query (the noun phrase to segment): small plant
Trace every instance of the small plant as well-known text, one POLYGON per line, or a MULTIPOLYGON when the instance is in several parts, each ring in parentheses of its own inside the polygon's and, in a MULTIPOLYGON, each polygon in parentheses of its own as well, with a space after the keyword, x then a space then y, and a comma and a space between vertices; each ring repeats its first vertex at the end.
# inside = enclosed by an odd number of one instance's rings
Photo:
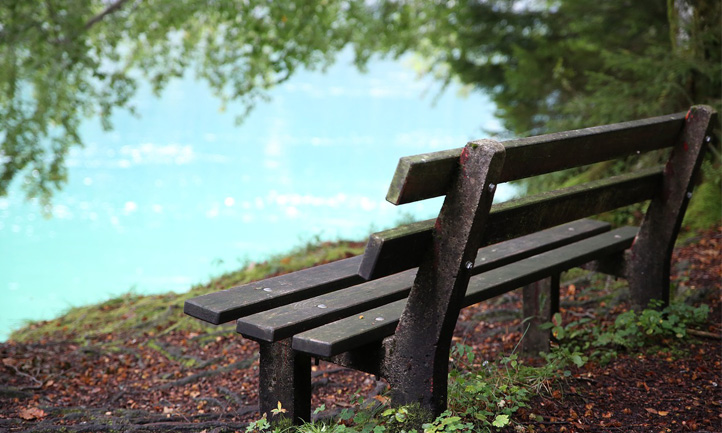
POLYGON ((679 340, 687 337, 689 328, 705 322, 709 313, 709 308, 706 304, 696 307, 681 303, 672 304, 661 310, 662 303, 653 300, 648 309, 638 312, 632 310, 619 314, 611 325, 605 325, 599 322, 590 324, 591 319, 583 319, 564 324, 559 313, 555 314, 551 322, 544 325, 560 343, 556 354, 560 355, 567 351, 573 363, 578 365, 585 360, 581 353, 593 349, 591 356, 597 359, 603 364, 608 362, 617 355, 617 350, 627 350, 658 345, 669 345, 669 341, 679 340))
POLYGON ((423 424, 423 433, 463 432, 469 432, 474 431, 474 423, 463 422, 461 417, 452 415, 451 411, 445 411, 431 423, 423 424))
MULTIPOLYGON (((548 391, 550 380, 559 377, 560 370, 576 362, 585 362, 580 354, 566 351, 554 352, 548 356, 546 364, 540 367, 527 366, 514 352, 497 363, 489 363, 473 364, 476 359, 470 347, 458 345, 453 349, 454 361, 458 367, 450 372, 449 397, 449 406, 464 426, 470 422, 474 431, 490 432, 513 423, 513 415, 520 409, 526 406, 531 396, 539 392, 548 391)), ((428 428, 437 428, 428 431, 444 431, 438 420, 428 428)), ((455 425, 452 419, 445 426, 455 425)))
POLYGON ((259 433, 270 432, 271 426, 267 419, 266 414, 262 414, 264 415, 259 419, 250 423, 246 429, 246 433, 259 433))

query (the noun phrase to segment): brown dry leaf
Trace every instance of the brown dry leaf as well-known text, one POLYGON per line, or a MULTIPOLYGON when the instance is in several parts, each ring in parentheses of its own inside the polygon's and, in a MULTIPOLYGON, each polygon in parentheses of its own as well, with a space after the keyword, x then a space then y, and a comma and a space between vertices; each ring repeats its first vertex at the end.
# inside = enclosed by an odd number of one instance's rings
POLYGON ((29 407, 22 409, 19 413, 19 417, 25 420, 30 420, 43 418, 48 415, 43 410, 36 407, 29 407))
POLYGON ((373 397, 373 398, 378 401, 382 404, 388 404, 390 399, 390 398, 385 396, 379 395, 377 395, 373 397))
POLYGON ((646 411, 653 414, 658 414, 658 411, 652 408, 645 408, 646 411))

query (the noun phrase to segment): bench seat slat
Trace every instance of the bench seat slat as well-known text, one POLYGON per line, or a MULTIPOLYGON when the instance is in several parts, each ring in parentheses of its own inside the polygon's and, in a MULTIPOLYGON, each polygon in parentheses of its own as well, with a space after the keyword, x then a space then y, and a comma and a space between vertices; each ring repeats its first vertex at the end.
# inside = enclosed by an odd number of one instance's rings
MULTIPOLYGON (((486 235, 481 245, 488 245, 531 233, 566 222, 605 212, 650 199, 658 192, 663 179, 662 168, 653 168, 567 188, 512 200, 492 206, 485 231, 486 235)), ((376 278, 419 266, 423 253, 430 244, 435 218, 410 225, 376 233, 370 236, 359 272, 365 279, 376 278)))
MULTIPOLYGON (((678 135, 684 126, 685 112, 653 118, 513 140, 502 142, 506 148, 506 161, 499 182, 505 182, 613 159, 639 152, 644 152, 673 146, 678 135)), ((454 149, 406 157, 400 160, 387 195, 387 201, 397 205, 445 195, 458 168, 458 161, 463 148, 454 149)))
POLYGON ((293 338, 292 346, 294 350, 325 358, 334 356, 383 338, 393 335, 406 304, 406 298, 360 313, 296 335, 293 338))
POLYGON ((406 297, 410 291, 417 269, 412 269, 384 278, 366 282, 358 285, 266 311, 240 318, 237 322, 237 332, 247 338, 271 342, 285 339, 299 332, 355 313, 391 302, 406 297))
POLYGON ((582 265, 598 258, 622 251, 630 247, 638 231, 638 227, 623 227, 542 254, 514 263, 506 267, 478 275, 468 286, 465 298, 466 305, 471 305, 491 298, 539 280, 549 275, 582 265))
MULTIPOLYGON (((626 249, 630 246, 637 232, 637 227, 624 227, 605 233, 528 258, 473 276, 470 281, 464 300, 465 307, 500 295, 550 275, 626 249)), ((313 355, 323 357, 331 357, 371 342, 392 335, 407 301, 403 299, 371 310, 360 312, 354 315, 296 335, 293 339, 293 349, 313 355)))
POLYGON ((362 256, 357 256, 282 275, 234 287, 229 289, 200 296, 187 300, 184 306, 184 313, 213 324, 219 324, 238 319, 243 316, 290 303, 360 283, 366 280, 359 276, 358 271, 362 256))
MULTIPOLYGON (((378 279, 259 313, 239 318, 236 331, 249 338, 265 341, 277 341, 322 324, 406 297, 413 285, 416 269, 412 269, 382 279, 378 279)), ((608 223, 591 220, 581 220, 572 223, 535 233, 513 241, 490 246, 479 250, 472 274, 478 273, 563 245, 609 230, 608 223)))
MULTIPOLYGON (((217 292, 196 297, 185 301, 184 313, 213 324, 225 323, 256 312, 303 300, 336 290, 359 284, 365 281, 358 273, 362 257, 358 256, 275 277, 266 279, 261 282, 253 282, 217 292)), ((576 230, 577 236, 588 236, 593 232, 608 230, 609 225, 592 219, 575 222, 571 229, 576 230)), ((550 231, 546 242, 566 242, 575 240, 550 231)), ((530 236, 529 248, 534 248, 535 242, 530 236)), ((557 229, 562 231, 567 230, 565 226, 557 229)), ((427 226, 421 226, 424 231, 427 226)), ((513 260, 513 255, 508 259, 513 260)), ((527 241, 520 239, 522 243, 527 241)))

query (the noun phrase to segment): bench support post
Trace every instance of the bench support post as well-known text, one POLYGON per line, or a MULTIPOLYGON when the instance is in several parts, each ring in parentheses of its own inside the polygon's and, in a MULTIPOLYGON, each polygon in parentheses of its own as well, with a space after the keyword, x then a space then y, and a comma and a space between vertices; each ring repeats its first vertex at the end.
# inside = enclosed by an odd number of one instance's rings
POLYGON ((540 328, 543 324, 550 321, 553 314, 559 311, 559 288, 560 276, 557 274, 551 277, 540 280, 523 287, 523 309, 522 334, 522 353, 528 356, 536 356, 541 352, 548 352, 550 348, 550 330, 540 328))
POLYGON ((270 421, 274 422, 278 421, 283 417, 292 419, 295 425, 303 421, 310 421, 311 407, 311 360, 309 356, 292 350, 290 339, 272 343, 260 342, 259 383, 259 409, 261 414, 265 413, 270 421), (279 402, 284 412, 273 414, 272 410, 278 409, 279 402))
POLYGON ((694 106, 688 112, 684 128, 665 167, 661 194, 651 201, 629 256, 629 281, 633 306, 638 309, 647 308, 651 300, 660 300, 665 307, 670 302, 670 262, 673 249, 694 185, 694 177, 702 162, 705 145, 712 140, 711 133, 712 126, 716 123, 713 118, 716 114, 710 106, 694 106))
POLYGON ((477 250, 481 244, 483 231, 496 187, 496 182, 502 169, 505 152, 504 146, 495 141, 486 140, 468 144, 462 153, 456 178, 447 195, 433 231, 432 245, 423 258, 406 306, 396 330, 394 343, 386 360, 387 378, 392 386, 392 400, 394 404, 401 405, 418 403, 421 407, 436 416, 445 410, 447 402, 448 360, 451 339, 471 273, 477 250))

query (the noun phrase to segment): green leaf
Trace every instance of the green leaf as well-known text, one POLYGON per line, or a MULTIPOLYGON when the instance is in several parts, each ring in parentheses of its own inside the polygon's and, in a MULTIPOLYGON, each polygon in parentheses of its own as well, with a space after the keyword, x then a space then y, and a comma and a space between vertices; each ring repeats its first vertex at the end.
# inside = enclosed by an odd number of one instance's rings
POLYGON ((498 427, 499 428, 504 427, 509 424, 510 420, 508 415, 502 414, 504 415, 497 415, 492 424, 494 427, 498 427))
POLYGON ((576 353, 572 355, 571 359, 574 364, 578 367, 582 367, 584 364, 585 363, 581 356, 578 354, 576 353))

